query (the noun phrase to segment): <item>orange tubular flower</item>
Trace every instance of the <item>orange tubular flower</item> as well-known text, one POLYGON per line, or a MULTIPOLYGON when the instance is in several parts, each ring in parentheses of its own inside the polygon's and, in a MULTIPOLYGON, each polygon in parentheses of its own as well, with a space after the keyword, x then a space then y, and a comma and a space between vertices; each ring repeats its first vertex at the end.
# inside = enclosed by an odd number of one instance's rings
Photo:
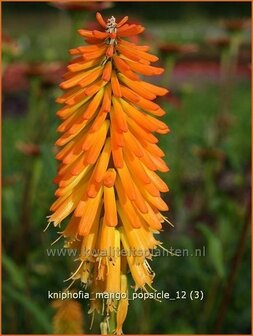
POLYGON ((148 52, 149 46, 138 46, 124 39, 143 32, 144 28, 140 25, 126 23, 129 18, 125 17, 117 24, 113 16, 105 22, 98 12, 96 18, 103 29, 91 31, 80 29, 79 33, 86 41, 87 45, 71 49, 70 54, 75 56, 68 66, 68 70, 60 87, 67 92, 56 100, 64 105, 56 114, 63 120, 58 129, 61 135, 55 144, 61 148, 55 157, 60 163, 55 183, 59 184, 56 193, 57 199, 51 207, 52 214, 49 219, 49 223, 53 222, 55 226, 59 226, 63 220, 68 219, 68 224, 60 235, 66 239, 65 248, 78 248, 80 252, 78 269, 71 275, 72 282, 78 279, 91 290, 92 299, 89 313, 98 312, 116 318, 115 332, 120 334, 127 314, 128 303, 127 296, 128 290, 126 273, 129 269, 135 283, 135 290, 151 288, 154 276, 147 260, 152 258, 152 250, 162 244, 153 236, 160 231, 165 218, 159 211, 167 211, 168 207, 161 197, 161 192, 168 192, 168 187, 154 171, 167 172, 169 169, 163 160, 164 154, 157 144, 158 140, 153 133, 166 134, 169 130, 166 124, 155 117, 164 115, 164 110, 154 102, 155 98, 166 94, 167 90, 142 80, 141 75, 160 75, 164 69, 150 65, 159 59, 148 52), (104 311, 101 297, 97 297, 97 293, 107 294, 104 311), (122 294, 118 301, 112 294, 122 294))

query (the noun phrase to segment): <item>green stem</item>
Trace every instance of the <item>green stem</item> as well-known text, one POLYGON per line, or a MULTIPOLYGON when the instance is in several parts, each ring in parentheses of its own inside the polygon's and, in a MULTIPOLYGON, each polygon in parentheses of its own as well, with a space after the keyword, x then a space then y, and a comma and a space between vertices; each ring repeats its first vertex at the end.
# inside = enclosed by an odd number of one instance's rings
POLYGON ((213 308, 219 287, 220 281, 220 279, 215 275, 213 278, 209 287, 210 289, 208 293, 208 297, 207 298, 203 309, 203 313, 201 314, 200 323, 200 330, 203 332, 208 329, 207 322, 210 321, 210 317, 212 313, 213 308))
MULTIPOLYGON (((24 185, 21 204, 21 209, 19 223, 20 221, 20 229, 17 238, 18 242, 17 255, 17 260, 21 260, 24 261, 28 254, 27 252, 29 247, 27 240, 28 235, 29 236, 31 221, 31 212, 33 195, 34 175, 36 173, 34 168, 38 159, 36 156, 27 156, 24 161, 25 162, 24 173, 24 185)), ((39 114, 38 99, 40 87, 40 79, 36 77, 32 77, 30 83, 30 87, 29 104, 28 111, 26 119, 27 131, 27 140, 32 143, 36 142, 37 133, 36 121, 39 114)))
POLYGON ((109 327, 108 334, 114 334, 116 327, 116 312, 112 312, 110 315, 109 323, 109 327))
POLYGON ((220 334, 226 315, 235 283, 236 277, 239 270, 241 264, 244 251, 250 225, 250 219, 246 218, 238 243, 231 265, 230 270, 225 287, 223 292, 223 296, 221 300, 220 306, 217 312, 217 316, 214 333, 220 334))
POLYGON ((172 56, 168 56, 166 59, 165 66, 166 77, 165 75, 164 79, 166 82, 166 86, 167 88, 171 80, 173 70, 175 65, 176 58, 173 54, 172 56))
POLYGON ((26 118, 27 133, 27 137, 29 141, 33 141, 35 140, 38 133, 37 129, 38 129, 37 119, 39 114, 39 107, 38 105, 39 101, 41 84, 41 80, 39 76, 32 76, 30 79, 29 101, 28 104, 28 112, 26 118))
POLYGON ((230 49, 231 65, 231 69, 232 75, 235 75, 236 69, 237 64, 238 60, 239 49, 240 47, 242 37, 240 32, 238 32, 233 34, 232 34, 231 38, 230 49))
MULTIPOLYGON (((17 260, 21 260, 24 261, 28 255, 29 245, 29 241, 26 240, 29 235, 32 218, 32 210, 35 198, 37 193, 37 189, 42 170, 42 160, 40 155, 33 155, 32 153, 25 156, 24 163, 24 184, 21 203, 21 208, 19 221, 20 223, 20 229, 17 236, 18 245, 17 252, 17 260)), ((43 93, 41 85, 41 78, 38 76, 34 76, 30 78, 30 87, 29 104, 26 119, 27 132, 25 141, 29 142, 33 145, 40 145, 42 140, 45 139, 45 135, 47 131, 48 116, 45 112, 43 97, 43 93)))

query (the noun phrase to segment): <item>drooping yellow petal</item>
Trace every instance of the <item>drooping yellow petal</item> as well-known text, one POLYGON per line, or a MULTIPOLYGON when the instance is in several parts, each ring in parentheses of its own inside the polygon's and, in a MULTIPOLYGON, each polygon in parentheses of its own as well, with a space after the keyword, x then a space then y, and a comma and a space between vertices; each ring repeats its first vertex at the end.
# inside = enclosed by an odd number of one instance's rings
POLYGON ((121 335, 122 333, 122 327, 127 315, 128 307, 128 290, 127 277, 125 274, 121 274, 120 281, 121 279, 120 286, 120 292, 122 296, 119 302, 118 309, 117 307, 116 323, 117 321, 116 329, 115 331, 117 335, 121 335))
POLYGON ((114 254, 110 259, 109 257, 108 266, 107 276, 106 283, 106 292, 111 293, 119 293, 120 291, 120 239, 120 234, 118 230, 114 230, 114 240, 111 246, 112 250, 114 254))

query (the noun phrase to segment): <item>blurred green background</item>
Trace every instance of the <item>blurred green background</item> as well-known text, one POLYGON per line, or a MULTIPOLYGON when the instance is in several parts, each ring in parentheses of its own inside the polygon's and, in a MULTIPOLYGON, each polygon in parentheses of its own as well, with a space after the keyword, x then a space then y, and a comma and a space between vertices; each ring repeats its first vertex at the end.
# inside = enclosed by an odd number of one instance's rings
MULTIPOLYGON (((95 13, 98 8, 107 17, 113 15, 120 18, 128 14, 131 22, 141 22, 146 28, 145 33, 134 42, 152 45, 152 52, 160 56, 159 64, 167 68, 164 76, 149 80, 169 88, 171 93, 158 102, 168 111, 164 119, 171 129, 171 134, 160 137, 160 145, 166 153, 166 159, 171 169, 169 173, 162 175, 172 190, 165 197, 171 209, 167 215, 175 228, 165 224, 161 239, 167 248, 188 249, 190 255, 182 257, 156 257, 152 263, 152 267, 156 273, 155 288, 175 295, 176 291, 203 290, 204 300, 146 301, 138 300, 131 304, 124 329, 125 334, 180 334, 197 333, 251 334, 250 289, 250 199, 251 173, 250 169, 251 105, 250 83, 251 67, 250 4, 241 2, 151 3, 75 3, 59 5, 52 3, 2 3, 3 35, 2 40, 3 74, 3 160, 2 164, 3 170, 3 334, 54 333, 53 318, 55 311, 47 297, 47 290, 60 291, 65 285, 63 281, 73 269, 73 257, 48 257, 47 250, 57 237, 56 230, 51 228, 43 234, 50 205, 54 198, 55 186, 52 181, 56 172, 55 147, 57 119, 55 114, 58 108, 54 101, 61 94, 58 85, 69 58, 67 50, 82 43, 75 31, 77 27, 95 27, 95 13), (191 256, 198 247, 206 253, 199 257, 191 256)), ((88 301, 80 301, 83 312, 85 333, 89 333, 88 301)), ((100 332, 95 322, 93 333, 100 332)), ((61 240, 56 246, 62 248, 61 240)))

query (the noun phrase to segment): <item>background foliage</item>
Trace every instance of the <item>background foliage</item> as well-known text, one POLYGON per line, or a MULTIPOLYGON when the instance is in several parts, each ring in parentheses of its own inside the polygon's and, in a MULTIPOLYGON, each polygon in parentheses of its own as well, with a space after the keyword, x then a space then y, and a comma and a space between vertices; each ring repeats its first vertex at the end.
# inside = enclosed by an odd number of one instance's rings
MULTIPOLYGON (((155 286, 159 291, 169 291, 174 297, 177 290, 204 290, 204 301, 179 300, 158 302, 138 300, 131 304, 125 327, 125 333, 151 333, 163 334, 212 333, 243 334, 250 333, 250 243, 249 234, 250 212, 250 111, 251 107, 250 84, 250 31, 248 21, 250 14, 250 3, 144 3, 113 3, 111 8, 102 10, 105 16, 122 16, 128 14, 132 20, 143 23, 147 29, 142 39, 136 42, 151 44, 153 52, 161 55, 160 62, 168 71, 155 81, 171 89, 171 93, 160 102, 168 113, 164 119, 170 125, 171 133, 161 137, 160 143, 171 171, 164 176, 172 191, 166 197, 171 209, 167 215, 175 228, 165 224, 161 239, 166 247, 186 249, 193 255, 196 248, 205 249, 205 256, 163 257, 155 258, 152 265, 156 273, 155 286)), ((55 114, 58 107, 53 101, 61 93, 57 86, 69 58, 66 50, 81 43, 75 31, 76 27, 92 27, 95 12, 91 7, 75 10, 71 8, 60 9, 52 3, 3 3, 3 173, 3 334, 53 333, 56 329, 68 331, 67 326, 56 321, 55 308, 62 306, 47 299, 47 291, 60 291, 65 285, 63 281, 73 269, 73 257, 48 257, 47 250, 57 237, 56 230, 50 229, 43 234, 49 207, 53 200, 55 187, 52 181, 56 172, 56 163, 54 159, 57 121, 55 114)), ((68 304, 74 308, 76 319, 84 318, 71 328, 71 333, 79 332, 84 321, 84 331, 89 333, 88 302, 80 301, 81 305, 68 304)), ((63 242, 58 242, 56 247, 61 248, 63 242)), ((96 326, 91 332, 99 332, 96 326)))

